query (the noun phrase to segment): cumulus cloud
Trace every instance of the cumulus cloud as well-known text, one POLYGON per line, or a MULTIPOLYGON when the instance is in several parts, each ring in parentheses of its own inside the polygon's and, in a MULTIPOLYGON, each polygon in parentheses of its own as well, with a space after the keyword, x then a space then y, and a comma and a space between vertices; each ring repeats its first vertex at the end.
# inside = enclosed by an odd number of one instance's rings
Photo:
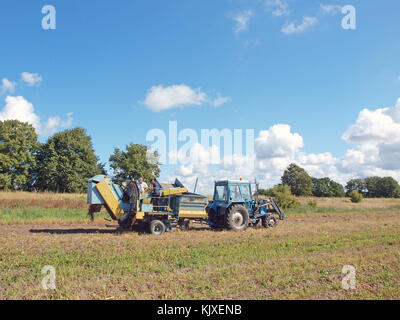
POLYGON ((309 29, 318 23, 318 19, 315 17, 306 17, 308 16, 304 17, 301 23, 296 25, 295 22, 293 22, 289 23, 282 27, 281 32, 287 35, 293 34, 297 34, 302 33, 309 29))
POLYGON ((165 87, 163 85, 153 86, 148 92, 143 103, 148 109, 157 112, 174 108, 186 106, 201 106, 205 104, 212 105, 218 107, 230 101, 231 97, 225 97, 218 93, 216 97, 210 97, 199 88, 195 89, 183 84, 179 85, 173 85, 165 87))
POLYGON ((2 81, 2 83, 0 87, 0 92, 3 93, 8 93, 6 92, 13 93, 15 91, 16 87, 16 83, 11 81, 6 78, 3 78, 2 81))
POLYGON ((43 81, 42 76, 37 73, 22 72, 21 75, 21 80, 28 86, 33 86, 38 85, 43 81))
POLYGON ((400 140, 400 98, 394 108, 382 108, 374 110, 364 109, 361 111, 355 123, 350 126, 342 136, 343 140, 352 144, 374 143, 372 144, 382 143, 391 140, 400 140))
POLYGON ((28 101, 22 96, 7 96, 5 100, 6 103, 3 109, 0 113, 0 121, 11 120, 18 120, 22 122, 27 122, 31 124, 36 130, 39 135, 43 136, 47 136, 52 134, 62 128, 69 127, 72 123, 72 113, 67 114, 67 119, 62 119, 58 117, 52 117, 48 119, 45 123, 42 123, 39 116, 35 112, 33 104, 28 101))
POLYGON ((303 147, 303 138, 297 133, 292 133, 290 125, 283 124, 279 124, 271 127, 267 130, 260 131, 259 135, 255 140, 255 148, 257 155, 257 157, 262 159, 269 158, 292 156, 301 148, 303 147))
POLYGON ((182 84, 183 85, 174 85, 166 87, 162 85, 154 86, 150 89, 144 101, 144 103, 148 109, 156 112, 186 105, 194 105, 199 106, 203 104, 207 99, 207 95, 202 92, 200 88, 194 89, 186 85, 182 84))
POLYGON ((175 172, 179 179, 192 189, 198 176, 198 192, 211 193, 214 180, 242 178, 253 181, 255 177, 264 189, 280 182, 280 177, 289 164, 294 162, 303 167, 313 177, 329 177, 343 184, 351 178, 373 176, 391 176, 398 180, 400 179, 400 98, 394 107, 384 108, 379 108, 375 110, 365 109, 360 112, 357 119, 343 134, 342 139, 352 145, 343 155, 336 157, 329 152, 315 153, 307 153, 302 150, 304 144, 303 139, 299 133, 294 132, 289 124, 277 124, 259 132, 255 139, 254 154, 244 155, 235 154, 226 156, 218 161, 210 160, 220 155, 219 147, 213 146, 208 149, 199 144, 195 144, 188 150, 179 153, 178 160, 187 159, 186 163, 177 168, 175 172))
POLYGON ((248 29, 248 24, 253 15, 253 11, 251 9, 247 9, 247 10, 242 11, 237 14, 233 17, 233 19, 236 23, 236 25, 234 29, 235 34, 237 34, 248 29))
POLYGON ((268 9, 271 10, 273 15, 276 16, 280 17, 281 16, 285 16, 290 15, 291 12, 290 12, 288 4, 286 1, 278 0, 267 0, 266 3, 265 3, 268 9))
MULTIPOLYGON (((342 164, 344 169, 349 167, 360 166, 365 170, 372 171, 377 168, 388 171, 400 170, 400 163, 399 159, 400 151, 400 97, 394 107, 384 108, 379 108, 375 110, 363 109, 360 113, 355 123, 350 126, 342 136, 342 139, 349 143, 357 145, 356 147, 347 151, 342 164)), ((400 173, 394 173, 399 177, 400 173)))

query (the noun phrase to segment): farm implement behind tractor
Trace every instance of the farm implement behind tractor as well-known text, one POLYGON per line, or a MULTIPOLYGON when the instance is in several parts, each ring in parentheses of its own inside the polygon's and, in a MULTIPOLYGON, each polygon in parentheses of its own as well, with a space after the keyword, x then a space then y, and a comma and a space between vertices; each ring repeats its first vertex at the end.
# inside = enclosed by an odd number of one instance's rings
POLYGON ((274 214, 284 221, 284 215, 272 198, 265 200, 252 199, 251 184, 242 180, 236 181, 231 180, 215 182, 214 198, 209 203, 206 196, 190 192, 176 179, 174 184, 166 186, 161 190, 160 197, 155 198, 149 193, 140 194, 136 181, 127 181, 122 184, 113 183, 110 177, 99 175, 88 180, 87 204, 90 204, 89 211, 91 217, 104 206, 112 219, 117 221, 120 227, 127 230, 132 229, 135 224, 144 223, 151 234, 159 235, 167 231, 179 230, 188 230, 191 223, 207 224, 214 229, 220 229, 224 228, 237 231, 245 230, 249 226, 261 225, 267 228, 276 226, 277 221, 274 214))

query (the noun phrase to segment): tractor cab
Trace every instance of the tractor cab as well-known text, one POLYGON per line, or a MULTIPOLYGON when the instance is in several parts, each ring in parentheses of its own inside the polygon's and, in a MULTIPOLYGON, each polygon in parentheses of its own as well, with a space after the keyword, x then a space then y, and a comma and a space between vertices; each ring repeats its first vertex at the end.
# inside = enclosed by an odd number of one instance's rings
POLYGON ((215 182, 213 201, 210 202, 206 209, 208 214, 208 222, 211 227, 222 228, 226 228, 234 230, 242 230, 246 229, 248 225, 256 225, 260 223, 267 227, 275 226, 277 222, 272 213, 277 213, 282 221, 285 218, 278 206, 272 198, 262 201, 258 201, 254 200, 250 182, 242 180, 224 180, 215 182))
POLYGON ((226 204, 239 203, 245 203, 247 208, 251 208, 251 204, 253 200, 252 198, 251 187, 250 183, 245 181, 239 180, 226 180, 224 181, 220 181, 215 183, 214 196, 213 201, 217 202, 222 202, 226 204))

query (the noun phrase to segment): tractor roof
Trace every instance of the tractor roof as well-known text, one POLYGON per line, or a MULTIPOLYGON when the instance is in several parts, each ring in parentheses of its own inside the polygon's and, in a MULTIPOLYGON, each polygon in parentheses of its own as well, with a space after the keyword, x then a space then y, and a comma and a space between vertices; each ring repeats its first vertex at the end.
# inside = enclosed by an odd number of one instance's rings
POLYGON ((221 181, 216 181, 216 183, 249 183, 249 181, 245 180, 219 180, 221 181))

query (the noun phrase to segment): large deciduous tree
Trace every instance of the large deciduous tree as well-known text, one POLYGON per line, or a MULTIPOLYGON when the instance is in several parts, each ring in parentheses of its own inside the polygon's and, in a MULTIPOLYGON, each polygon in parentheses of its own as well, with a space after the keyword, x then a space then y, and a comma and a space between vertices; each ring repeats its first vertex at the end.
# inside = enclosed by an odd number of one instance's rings
POLYGON ((393 198, 400 198, 400 186, 398 182, 394 179, 391 177, 385 177, 380 179, 377 183, 377 192, 376 197, 393 198))
POLYGON ((160 169, 159 156, 157 152, 153 152, 145 145, 131 143, 125 147, 125 151, 115 148, 113 153, 110 157, 110 167, 114 169, 116 180, 126 180, 137 179, 141 177, 146 181, 150 181, 151 177, 159 177, 160 169))
POLYGON ((282 184, 286 184, 286 185, 290 186, 292 193, 297 196, 312 196, 312 180, 311 178, 304 169, 293 163, 288 166, 288 167, 284 172, 281 178, 282 184))
POLYGON ((312 190, 313 196, 320 197, 343 197, 345 196, 343 186, 327 177, 323 178, 312 178, 312 182, 313 188, 312 190))
POLYGON ((38 153, 37 159, 38 161, 35 184, 38 189, 59 192, 85 192, 87 188, 87 179, 102 172, 98 164, 98 159, 93 150, 91 138, 83 128, 78 127, 70 130, 66 130, 55 134, 48 139, 47 143, 43 144, 38 153))
POLYGON ((35 153, 41 144, 37 140, 37 135, 32 125, 15 120, 7 120, 5 121, 0 121, 0 189, 17 190, 28 190, 30 186, 32 171, 35 165, 35 153))
POLYGON ((366 190, 365 181, 362 179, 356 178, 358 179, 352 179, 348 181, 345 187, 346 191, 346 195, 349 196, 349 195, 352 191, 356 191, 364 195, 366 194, 366 190))

